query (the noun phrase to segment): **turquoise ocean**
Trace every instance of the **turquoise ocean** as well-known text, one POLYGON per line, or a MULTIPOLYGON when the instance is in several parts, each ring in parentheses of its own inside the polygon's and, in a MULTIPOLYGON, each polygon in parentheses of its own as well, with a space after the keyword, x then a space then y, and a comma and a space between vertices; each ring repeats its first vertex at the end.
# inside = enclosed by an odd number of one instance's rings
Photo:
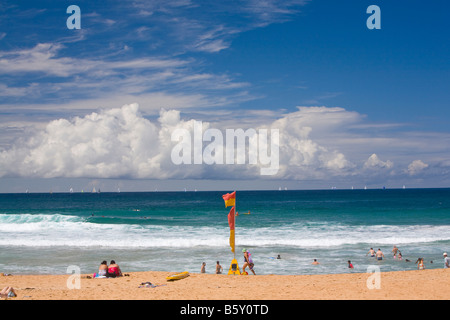
MULTIPOLYGON (((227 272, 233 257, 229 244, 229 229, 227 217, 230 208, 225 208, 222 191, 204 192, 42 193, 0 194, 0 272, 15 274, 67 274, 69 266, 78 266, 83 274, 95 273, 101 261, 114 259, 125 273, 138 271, 199 272, 202 262, 206 262, 206 273, 213 273, 218 260, 227 272)), ((251 251, 257 274, 323 274, 357 272, 366 272, 369 266, 378 266, 381 271, 412 270, 417 268, 414 262, 420 257, 425 258, 425 268, 443 268, 443 252, 450 251, 450 189, 381 189, 375 190, 237 191, 236 209, 240 214, 236 218, 236 258, 242 267, 242 248, 251 251), (383 250, 386 258, 381 262, 366 255, 370 247, 383 250), (391 252, 395 244, 403 254, 402 262, 393 258, 391 252), (352 271, 346 266, 349 259, 355 267, 352 271), (315 258, 321 265, 310 265, 315 258)))

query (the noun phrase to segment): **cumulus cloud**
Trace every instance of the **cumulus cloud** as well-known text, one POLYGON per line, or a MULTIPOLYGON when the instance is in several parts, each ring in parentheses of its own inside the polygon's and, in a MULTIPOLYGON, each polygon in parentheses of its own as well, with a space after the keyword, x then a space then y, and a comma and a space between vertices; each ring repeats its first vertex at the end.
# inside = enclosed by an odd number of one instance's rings
POLYGON ((1 175, 9 174, 32 177, 101 177, 105 178, 127 176, 136 177, 148 175, 151 171, 158 168, 158 162, 154 160, 160 150, 152 148, 158 141, 156 126, 140 115, 136 103, 118 108, 91 114, 81 118, 77 117, 70 121, 65 119, 51 121, 43 131, 23 142, 0 154, 0 160, 2 164, 1 175))
POLYGON ((376 154, 372 154, 367 160, 364 164, 364 168, 369 169, 389 169, 393 168, 393 162, 389 160, 385 161, 382 161, 376 154))
POLYGON ((408 174, 412 176, 415 175, 419 174, 421 172, 426 168, 429 166, 429 165, 420 160, 415 160, 409 164, 407 170, 408 174))
MULTIPOLYGON (((49 122, 43 130, 33 136, 18 143, 0 153, 0 176, 53 177, 138 178, 164 179, 177 178, 213 178, 242 179, 259 177, 262 163, 250 163, 250 153, 243 164, 231 165, 225 161, 221 164, 209 165, 205 164, 175 165, 170 156, 175 144, 172 140, 172 133, 177 129, 185 129, 194 135, 195 119, 183 120, 178 110, 161 110, 158 120, 153 122, 145 118, 140 112, 138 104, 131 104, 118 108, 109 109, 70 119, 60 119, 49 122)), ((300 108, 299 111, 284 115, 279 119, 259 126, 254 130, 267 129, 269 136, 276 128, 279 132, 279 169, 276 178, 316 178, 324 175, 343 174, 354 165, 338 150, 330 149, 319 144, 310 137, 313 128, 305 124, 314 122, 319 113, 328 122, 325 127, 332 126, 336 121, 337 114, 346 117, 343 109, 311 108, 300 108)), ((202 122, 203 132, 212 127, 225 135, 225 128, 219 123, 202 122)), ((257 143, 254 135, 248 137, 247 151, 250 152, 249 143, 257 143)), ((209 142, 203 142, 202 147, 205 148, 209 142)), ((271 145, 265 152, 269 156, 271 145)))
POLYGON ((271 125, 271 128, 277 128, 280 132, 280 170, 284 176, 294 179, 314 179, 336 174, 343 174, 348 170, 354 167, 354 164, 347 160, 345 156, 337 150, 322 145, 312 138, 313 133, 319 137, 325 134, 326 131, 332 131, 336 126, 340 126, 350 121, 354 121, 355 114, 351 112, 347 112, 341 108, 311 107, 299 107, 298 111, 286 114, 271 125))
POLYGON ((393 161, 380 158, 376 152, 361 161, 361 154, 372 148, 378 148, 376 143, 371 144, 369 138, 356 135, 354 131, 347 132, 347 128, 360 126, 363 117, 359 114, 340 108, 314 107, 299 107, 296 111, 283 114, 250 113, 231 119, 228 114, 219 112, 214 115, 216 122, 202 121, 188 116, 175 109, 161 109, 157 118, 150 120, 141 113, 138 104, 128 104, 118 108, 105 109, 78 117, 50 121, 30 135, 22 137, 11 143, 6 144, 0 152, 0 177, 128 178, 133 179, 215 179, 224 180, 237 179, 241 180, 252 179, 318 180, 341 179, 374 179, 378 182, 388 179, 398 179, 401 175, 411 177, 423 172, 430 165, 420 160, 395 158, 396 166, 393 161), (235 162, 229 164, 226 153, 226 129, 241 130, 248 133, 245 142, 245 155, 234 153, 235 162), (199 122, 201 126, 200 136, 203 159, 201 163, 195 162, 195 151, 187 149, 188 163, 176 163, 173 159, 173 151, 176 145, 193 147, 199 122), (270 167, 262 155, 271 155, 274 150, 278 150, 275 175, 261 176, 261 169, 270 167), (267 129, 268 140, 275 131, 279 132, 279 142, 270 146, 270 141, 261 149, 255 150, 252 146, 262 146, 257 134, 267 129), (191 141, 173 140, 173 133, 179 129, 189 133, 191 141), (205 132, 211 129, 223 134, 223 140, 205 139, 205 132), (353 142, 353 150, 346 147, 353 142), (224 152, 214 146, 223 146, 224 152))

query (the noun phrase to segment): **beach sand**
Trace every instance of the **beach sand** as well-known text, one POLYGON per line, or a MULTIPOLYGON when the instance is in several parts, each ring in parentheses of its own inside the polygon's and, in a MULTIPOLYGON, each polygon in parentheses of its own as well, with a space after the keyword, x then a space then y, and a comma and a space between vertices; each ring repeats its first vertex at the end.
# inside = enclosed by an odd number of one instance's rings
POLYGON ((450 269, 433 269, 429 270, 387 272, 379 273, 381 289, 367 289, 367 279, 375 274, 357 273, 322 275, 255 275, 241 276, 192 273, 187 278, 171 282, 167 281, 166 277, 177 272, 132 272, 127 276, 111 279, 88 279, 85 274, 81 276, 79 289, 68 289, 67 282, 71 275, 22 275, 0 276, 0 287, 11 286, 16 290, 17 297, 9 300, 389 300, 393 299, 402 300, 450 300, 450 293, 447 289, 450 285, 450 269), (139 288, 140 284, 147 281, 160 286, 152 288, 139 288))

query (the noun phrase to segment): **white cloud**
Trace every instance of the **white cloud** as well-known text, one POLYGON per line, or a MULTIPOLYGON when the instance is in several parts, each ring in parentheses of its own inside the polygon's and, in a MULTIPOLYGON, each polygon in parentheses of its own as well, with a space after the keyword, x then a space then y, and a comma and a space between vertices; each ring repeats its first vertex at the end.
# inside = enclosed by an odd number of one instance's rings
POLYGON ((153 169, 155 165, 153 158, 158 155, 158 150, 150 147, 157 143, 157 132, 155 126, 139 115, 136 104, 91 114, 81 118, 77 117, 70 121, 65 119, 51 121, 41 133, 30 138, 20 146, 15 146, 11 149, 0 154, 0 160, 2 164, 2 175, 10 173, 21 176, 34 177, 112 177, 145 175, 153 169))
POLYGON ((60 51, 65 47, 61 44, 49 43, 40 43, 33 47, 34 48, 0 52, 0 73, 6 74, 32 72, 39 72, 48 75, 64 77, 71 77, 77 74, 85 73, 89 72, 90 75, 100 75, 102 76, 116 74, 123 69, 133 70, 134 69, 153 69, 174 68, 186 65, 187 62, 179 59, 163 58, 137 58, 126 61, 107 61, 99 59, 82 59, 59 56, 60 51))
POLYGON ((301 7, 307 4, 307 0, 274 1, 270 0, 259 1, 249 0, 230 2, 223 1, 217 2, 194 3, 190 1, 134 1, 132 6, 134 11, 131 15, 145 19, 148 24, 148 16, 152 16, 152 21, 157 21, 159 26, 164 26, 165 37, 172 40, 170 45, 179 47, 179 50, 198 51, 210 53, 216 53, 229 48, 233 39, 237 34, 250 30, 266 26, 270 24, 284 22, 288 20, 299 11, 301 7))
POLYGON ((0 74, 6 74, 8 79, 12 77, 16 78, 13 84, 0 84, 0 108, 9 110, 29 109, 39 110, 64 109, 68 110, 93 109, 100 107, 118 107, 133 101, 139 102, 143 110, 153 110, 163 108, 211 108, 251 100, 256 98, 243 89, 249 86, 248 83, 236 81, 227 75, 194 72, 198 64, 192 59, 185 59, 161 57, 153 57, 135 58, 127 61, 107 59, 101 57, 81 58, 61 56, 65 46, 60 44, 42 43, 32 48, 7 51, 0 51, 0 74), (19 88, 15 83, 23 83, 19 88))
POLYGON ((286 114, 281 118, 276 121, 269 127, 279 129, 280 133, 280 170, 284 176, 294 179, 314 179, 329 176, 345 174, 347 170, 353 168, 354 164, 347 160, 345 156, 336 149, 331 147, 320 144, 316 138, 312 138, 312 136, 321 137, 334 130, 338 127, 355 120, 356 113, 348 112, 341 108, 311 107, 299 107, 298 111, 286 114))
POLYGON ((392 169, 394 164, 393 163, 393 162, 389 160, 385 161, 382 161, 376 154, 372 154, 367 160, 364 164, 364 168, 369 169, 392 169))
MULTIPOLYGON (((122 177, 163 179, 170 178, 216 178, 225 177, 239 179, 259 176, 259 169, 254 165, 207 165, 187 165, 177 166, 173 164, 170 157, 174 144, 171 140, 171 136, 175 129, 183 128, 193 133, 195 119, 183 120, 177 110, 161 110, 157 123, 152 123, 140 114, 137 103, 121 107, 104 110, 70 120, 64 119, 55 120, 48 123, 44 130, 0 153, 1 176, 52 177, 79 177, 112 178, 122 177)), ((320 109, 302 109, 297 112, 285 115, 272 123, 260 124, 258 128, 278 129, 280 133, 280 158, 281 174, 276 176, 283 178, 287 177, 296 178, 315 177, 325 174, 341 174, 353 166, 343 155, 336 150, 323 147, 310 138, 311 128, 304 125, 308 116, 315 117, 318 111, 327 119, 327 113, 343 112, 340 110, 322 108, 320 109)), ((213 126, 208 122, 203 122, 203 130, 213 126)), ((216 129, 223 130, 220 123, 213 123, 216 129)), ((336 122, 335 117, 331 117, 329 122, 336 122)))
POLYGON ((415 160, 409 164, 407 170, 408 174, 412 176, 421 173, 424 169, 428 167, 429 165, 420 160, 415 160))
MULTIPOLYGON (((51 121, 32 134, 25 136, 26 131, 18 131, 24 135, 11 143, 3 141, 4 149, 0 153, 0 177, 18 177, 115 178, 160 179, 234 179, 238 180, 255 179, 280 179, 296 181, 326 181, 336 179, 350 179, 354 181, 369 180, 385 183, 386 179, 399 179, 417 175, 430 165, 420 160, 413 160, 404 154, 406 149, 402 149, 403 158, 396 154, 396 171, 393 161, 382 159, 375 153, 361 161, 361 154, 370 148, 382 151, 377 144, 378 137, 374 138, 375 144, 369 138, 356 135, 354 131, 347 131, 352 125, 359 126, 364 118, 360 114, 340 108, 312 107, 300 107, 297 111, 280 115, 275 113, 241 112, 239 118, 233 117, 231 113, 220 110, 215 113, 207 112, 203 115, 203 130, 213 128, 225 133, 226 128, 239 129, 278 129, 280 134, 279 149, 279 169, 275 176, 263 177, 259 174, 263 165, 246 163, 242 165, 216 164, 175 165, 170 157, 176 142, 170 140, 175 129, 185 129, 193 135, 195 117, 182 115, 179 109, 160 109, 157 120, 145 119, 136 103, 117 108, 105 109, 79 117, 51 121), (345 149, 352 140, 355 144, 354 149, 345 149), (215 122, 204 120, 212 117, 217 118, 215 122)), ((436 176, 438 170, 447 172, 448 166, 441 168, 434 166, 430 172, 436 176)), ((409 145, 399 139, 397 145, 409 145)), ((8 127, 16 126, 15 122, 9 121, 8 127)), ((210 143, 203 141, 203 149, 210 143)), ((416 150, 412 143, 411 150, 416 150)))

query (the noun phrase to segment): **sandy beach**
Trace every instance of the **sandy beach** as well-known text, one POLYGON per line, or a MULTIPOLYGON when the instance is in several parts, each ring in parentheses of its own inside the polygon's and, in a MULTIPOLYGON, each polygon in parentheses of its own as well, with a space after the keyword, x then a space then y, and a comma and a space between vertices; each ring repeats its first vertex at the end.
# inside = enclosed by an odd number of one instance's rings
POLYGON ((189 277, 175 281, 167 281, 165 277, 178 272, 132 272, 127 276, 111 279, 90 279, 85 275, 81 275, 78 289, 68 289, 67 283, 70 275, 13 275, 0 277, 0 287, 11 286, 16 290, 17 296, 9 300, 393 300, 450 300, 450 292, 441 289, 450 286, 450 269, 434 269, 428 270, 385 272, 380 273, 380 288, 368 289, 367 279, 375 274, 358 273, 323 275, 258 275, 240 276, 191 273, 189 277), (158 287, 138 287, 144 282, 150 282, 158 287))

